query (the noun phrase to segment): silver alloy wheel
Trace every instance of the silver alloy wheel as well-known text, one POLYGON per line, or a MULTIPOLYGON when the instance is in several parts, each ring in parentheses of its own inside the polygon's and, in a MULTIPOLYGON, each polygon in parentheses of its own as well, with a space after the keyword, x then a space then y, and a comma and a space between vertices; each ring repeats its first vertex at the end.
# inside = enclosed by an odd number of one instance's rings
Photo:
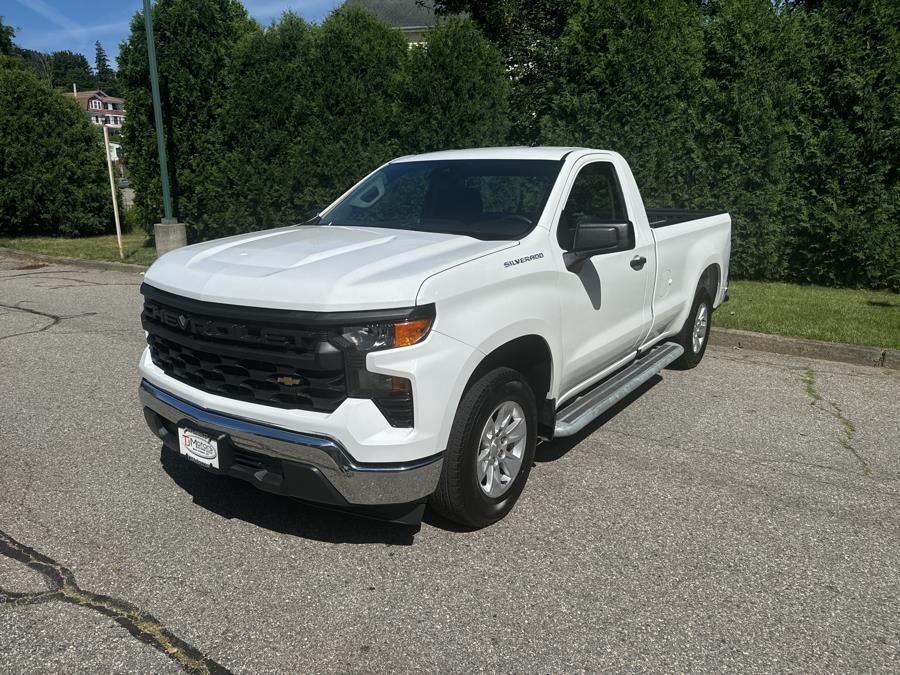
POLYGON ((527 439, 527 428, 524 411, 520 405, 513 401, 506 401, 499 404, 488 417, 481 435, 476 463, 477 478, 482 491, 487 497, 495 498, 504 494, 513 484, 520 470, 527 439))
POLYGON ((692 343, 694 354, 699 353, 706 338, 708 319, 708 311, 705 301, 698 306, 692 337, 692 343))

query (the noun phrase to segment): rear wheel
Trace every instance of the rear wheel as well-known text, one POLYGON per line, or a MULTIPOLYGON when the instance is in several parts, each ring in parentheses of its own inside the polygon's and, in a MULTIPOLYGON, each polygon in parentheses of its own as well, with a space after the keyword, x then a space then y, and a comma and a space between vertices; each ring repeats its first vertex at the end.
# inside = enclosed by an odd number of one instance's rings
POLYGON ((469 527, 483 527, 503 518, 513 507, 523 490, 532 466, 536 441, 537 410, 533 392, 520 373, 510 368, 498 368, 481 377, 464 395, 456 414, 450 435, 438 488, 431 499, 431 505, 445 517, 469 527))
POLYGON ((702 359, 707 347, 711 322, 712 302, 706 288, 698 288, 691 310, 683 327, 676 340, 684 349, 683 355, 670 365, 675 369, 689 369, 695 367, 702 359))

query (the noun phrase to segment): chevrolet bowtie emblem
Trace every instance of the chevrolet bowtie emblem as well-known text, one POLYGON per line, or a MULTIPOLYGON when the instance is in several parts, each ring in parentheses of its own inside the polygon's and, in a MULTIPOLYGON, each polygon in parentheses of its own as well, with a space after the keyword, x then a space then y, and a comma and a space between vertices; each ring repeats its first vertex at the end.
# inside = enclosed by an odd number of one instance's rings
POLYGON ((301 383, 300 379, 287 376, 281 376, 276 379, 277 383, 287 386, 295 386, 301 383))

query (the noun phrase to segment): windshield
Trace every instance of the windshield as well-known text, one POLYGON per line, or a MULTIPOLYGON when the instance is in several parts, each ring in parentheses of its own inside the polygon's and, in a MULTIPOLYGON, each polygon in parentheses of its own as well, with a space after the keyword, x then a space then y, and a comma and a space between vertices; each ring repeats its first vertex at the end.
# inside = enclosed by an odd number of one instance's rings
POLYGON ((562 164, 558 161, 542 160, 442 160, 401 162, 387 165, 371 176, 340 202, 323 217, 322 225, 376 227, 456 234, 482 239, 504 240, 520 238, 532 230, 539 217, 562 164))

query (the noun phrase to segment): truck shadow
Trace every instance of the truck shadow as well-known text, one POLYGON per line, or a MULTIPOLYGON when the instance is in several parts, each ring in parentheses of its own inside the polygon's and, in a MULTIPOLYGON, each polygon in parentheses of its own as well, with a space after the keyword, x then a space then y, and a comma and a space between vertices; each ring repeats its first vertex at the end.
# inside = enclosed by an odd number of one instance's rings
POLYGON ((663 378, 659 375, 655 376, 639 387, 576 434, 570 437, 560 438, 538 444, 535 455, 535 462, 540 463, 556 461, 564 456, 592 434, 615 417, 637 399, 661 382, 663 378))
POLYGON ((192 496, 195 504, 224 518, 241 520, 257 527, 292 536, 330 543, 370 544, 375 543, 404 546, 413 544, 420 527, 401 525, 325 508, 262 491, 236 478, 212 475, 180 458, 169 450, 162 446, 160 457, 162 467, 176 484, 192 496))
MULTIPOLYGON (((264 492, 236 478, 212 475, 182 459, 165 447, 161 447, 160 461, 163 468, 177 485, 191 495, 195 504, 224 518, 241 520, 257 527, 288 535, 329 543, 412 545, 420 527, 396 524, 365 517, 359 514, 343 512, 264 492)), ((539 444, 535 456, 535 463, 553 462, 561 458, 663 379, 658 374, 599 417, 576 435, 539 444)), ((445 531, 462 533, 475 531, 445 519, 431 509, 426 509, 423 522, 445 531)), ((540 480, 538 474, 530 480, 540 480)))

